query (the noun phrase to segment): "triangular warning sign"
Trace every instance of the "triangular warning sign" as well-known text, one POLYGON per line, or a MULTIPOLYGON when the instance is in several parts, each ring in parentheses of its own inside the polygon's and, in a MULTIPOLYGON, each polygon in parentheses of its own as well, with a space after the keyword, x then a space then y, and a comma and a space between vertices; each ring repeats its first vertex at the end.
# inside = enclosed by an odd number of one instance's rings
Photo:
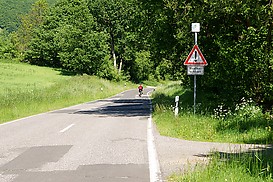
POLYGON ((198 46, 199 45, 194 45, 194 46, 187 58, 185 62, 184 61, 184 65, 195 65, 206 66, 208 64, 200 50, 198 46))

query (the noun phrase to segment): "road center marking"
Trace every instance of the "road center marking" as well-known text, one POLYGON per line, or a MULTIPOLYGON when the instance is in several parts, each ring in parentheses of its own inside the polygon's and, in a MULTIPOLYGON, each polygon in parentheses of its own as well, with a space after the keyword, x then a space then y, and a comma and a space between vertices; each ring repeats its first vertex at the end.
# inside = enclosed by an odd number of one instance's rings
POLYGON ((75 125, 76 124, 72 124, 68 126, 67 127, 60 131, 60 133, 64 133, 65 132, 75 125))
POLYGON ((157 154, 156 148, 154 140, 153 129, 152 124, 152 120, 151 115, 148 119, 147 134, 147 138, 148 152, 149 162, 150 178, 150 182, 162 182, 161 176, 160 167, 157 154))

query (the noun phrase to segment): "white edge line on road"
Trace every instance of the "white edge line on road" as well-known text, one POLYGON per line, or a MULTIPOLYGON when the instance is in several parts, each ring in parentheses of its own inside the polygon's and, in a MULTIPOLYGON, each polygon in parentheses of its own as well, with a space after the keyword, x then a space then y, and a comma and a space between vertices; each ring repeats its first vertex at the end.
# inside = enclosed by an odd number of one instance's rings
POLYGON ((33 115, 25 117, 10 121, 0 124, 0 126, 8 125, 14 123, 27 119, 28 119, 41 115, 45 114, 46 113, 41 113, 39 114, 33 115))
POLYGON ((148 152, 149 164, 150 178, 150 182, 162 182, 161 175, 160 167, 157 154, 154 138, 153 131, 152 120, 151 115, 148 119, 147 134, 147 138, 148 152))
POLYGON ((65 132, 75 125, 76 124, 72 124, 68 126, 67 127, 60 131, 60 133, 64 133, 65 132))
POLYGON ((147 95, 147 96, 151 96, 149 95, 155 90, 152 90, 148 92, 147 95))

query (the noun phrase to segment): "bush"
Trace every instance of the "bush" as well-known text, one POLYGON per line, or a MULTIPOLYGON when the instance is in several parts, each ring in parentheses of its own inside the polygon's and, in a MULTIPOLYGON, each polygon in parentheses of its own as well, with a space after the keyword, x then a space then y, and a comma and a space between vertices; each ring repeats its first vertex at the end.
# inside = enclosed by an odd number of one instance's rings
POLYGON ((214 117, 221 120, 220 124, 218 129, 223 130, 235 130, 240 132, 244 132, 252 128, 255 128, 263 126, 267 124, 267 122, 262 111, 261 107, 257 106, 250 98, 250 100, 246 100, 243 98, 241 103, 237 104, 233 113, 229 108, 224 109, 224 106, 220 105, 217 109, 215 109, 214 117))

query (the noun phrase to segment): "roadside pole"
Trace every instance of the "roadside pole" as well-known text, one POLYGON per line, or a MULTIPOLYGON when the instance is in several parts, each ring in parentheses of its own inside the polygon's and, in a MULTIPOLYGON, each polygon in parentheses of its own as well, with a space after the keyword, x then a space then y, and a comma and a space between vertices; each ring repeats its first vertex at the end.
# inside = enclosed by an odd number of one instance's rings
POLYGON ((192 23, 192 31, 194 34, 194 46, 184 63, 187 67, 187 74, 189 75, 193 75, 194 77, 194 115, 196 112, 196 101, 197 83, 197 75, 204 75, 204 66, 207 66, 207 62, 205 59, 198 46, 197 40, 198 32, 200 32, 200 23, 192 23))
MULTIPOLYGON (((197 90, 196 92, 197 88, 197 77, 198 76, 194 75, 194 116, 196 112, 196 94, 197 90)), ((195 45, 199 45, 197 43, 197 35, 198 37, 197 31, 194 32, 195 34, 195 45)), ((193 27, 192 30, 193 31, 193 27)))
POLYGON ((176 96, 175 99, 175 117, 179 116, 178 115, 179 109, 179 96, 176 96))

